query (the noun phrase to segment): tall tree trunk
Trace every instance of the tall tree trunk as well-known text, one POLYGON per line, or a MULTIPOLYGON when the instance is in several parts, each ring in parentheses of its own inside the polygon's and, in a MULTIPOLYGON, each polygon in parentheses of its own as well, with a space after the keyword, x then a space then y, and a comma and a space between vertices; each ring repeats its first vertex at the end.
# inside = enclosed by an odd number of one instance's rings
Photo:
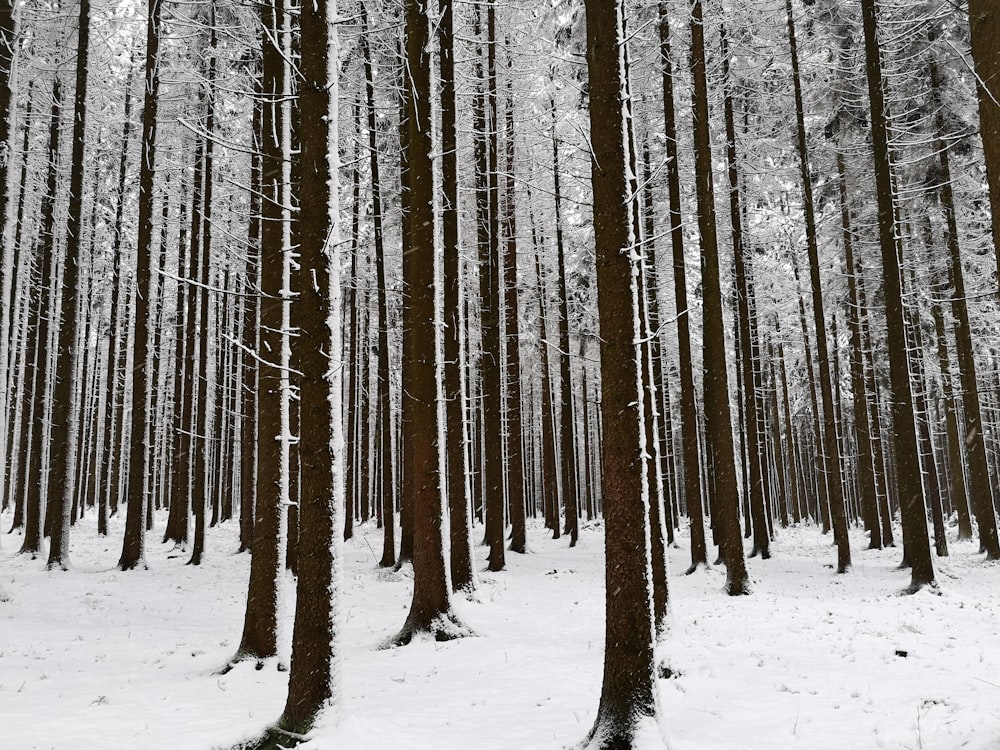
POLYGON ((756 387, 756 360, 751 342, 750 296, 747 265, 749 256, 743 236, 740 177, 738 168, 729 53, 724 26, 720 30, 724 87, 724 114, 726 131, 730 213, 735 267, 735 293, 737 301, 736 334, 739 344, 745 429, 744 436, 748 468, 749 503, 753 530, 753 545, 750 557, 760 554, 763 560, 770 558, 770 539, 767 527, 764 494, 765 473, 761 458, 762 427, 756 387))
POLYGON ((378 407, 377 430, 380 481, 382 505, 382 519, 384 530, 383 551, 379 565, 386 568, 395 564, 395 509, 396 485, 392 457, 392 406, 390 390, 387 296, 385 272, 385 253, 382 223, 382 204, 379 159, 378 155, 374 79, 365 6, 360 4, 362 27, 360 42, 365 72, 367 125, 371 183, 378 322, 378 407))
POLYGON ((554 539, 560 539, 561 529, 558 499, 554 422, 552 399, 552 387, 549 364, 547 329, 547 308, 545 302, 545 282, 542 273, 540 250, 536 242, 535 259, 537 290, 539 305, 539 353, 542 369, 541 377, 542 445, 542 487, 546 526, 552 530, 554 539))
POLYGON ((559 146, 556 130, 556 112, 554 98, 550 98, 553 171, 553 186, 555 213, 556 258, 558 277, 559 335, 560 386, 559 397, 560 419, 560 452, 562 504, 565 512, 565 522, 564 533, 570 534, 570 547, 574 547, 578 539, 577 496, 577 476, 573 406, 572 374, 570 356, 568 299, 566 277, 566 259, 562 227, 559 146))
POLYGON ((680 412, 684 494, 690 522, 691 565, 687 572, 694 572, 700 566, 707 566, 707 553, 702 506, 696 396, 694 384, 684 248, 684 235, 681 211, 681 199, 672 64, 670 46, 669 11, 665 2, 659 5, 660 61, 662 68, 662 79, 669 201, 670 231, 671 236, 680 384, 680 412))
POLYGON ((506 401, 507 429, 506 440, 509 514, 512 528, 510 548, 513 552, 524 553, 526 548, 525 487, 524 480, 521 377, 520 360, 517 241, 515 181, 515 131, 513 85, 513 55, 508 61, 509 78, 507 84, 505 127, 505 177, 503 215, 503 234, 505 239, 504 260, 505 326, 507 364, 506 381, 507 392, 506 401))
POLYGON ((147 41, 139 193, 139 224, 137 246, 136 282, 138 289, 134 314, 136 322, 133 349, 131 432, 129 471, 127 481, 127 499, 126 529, 119 566, 123 570, 145 567, 145 514, 150 497, 148 489, 151 451, 146 439, 148 404, 147 393, 152 361, 149 355, 149 341, 150 295, 155 281, 152 277, 150 264, 153 247, 153 217, 159 73, 159 46, 162 0, 148 0, 147 41))
MULTIPOLYGON (((1 0, 0 5, 0 147, 2 151, 0 158, 0 245, 3 249, 0 261, 0 414, 6 415, 14 412, 11 389, 14 383, 11 371, 13 359, 10 355, 10 345, 13 337, 9 335, 17 307, 12 293, 14 277, 17 272, 18 248, 13 242, 14 234, 12 199, 15 189, 12 155, 16 136, 15 119, 16 102, 15 79, 20 10, 12 0, 1 0)), ((7 456, 7 445, 13 434, 6 424, 0 424, 0 461, 7 456)), ((11 474, 7 465, 7 470, 0 472, 0 496, 5 509, 7 500, 6 484, 11 474)), ((31 87, 29 82, 28 95, 28 108, 30 109, 31 87)), ((26 148, 21 158, 26 162, 27 152, 26 148)), ((26 121, 25 133, 30 129, 26 121)))
POLYGON ((254 364, 258 386, 257 409, 258 428, 256 438, 257 467, 254 492, 256 500, 249 586, 241 641, 233 660, 270 658, 277 655, 277 630, 280 583, 284 573, 286 484, 281 474, 287 466, 280 427, 282 423, 282 373, 274 361, 281 351, 284 337, 282 328, 285 208, 283 181, 283 126, 282 107, 286 70, 281 42, 287 22, 287 13, 281 0, 261 4, 262 44, 260 146, 261 196, 259 289, 260 297, 258 358, 254 364))
POLYGON ((441 210, 443 246, 444 316, 444 383, 446 419, 446 481, 449 512, 450 563, 453 589, 471 591, 477 586, 471 542, 471 514, 467 489, 466 443, 462 381, 462 345, 460 227, 460 210, 457 134, 457 110, 454 49, 454 12, 452 0, 442 0, 439 31, 441 84, 440 103, 442 158, 442 185, 444 200, 441 210))
POLYGON ((842 234, 848 290, 847 318, 850 338, 850 368, 853 414, 858 460, 858 486, 865 525, 869 533, 869 549, 882 549, 881 525, 875 479, 874 458, 868 409, 868 395, 865 384, 859 302, 856 280, 859 270, 854 256, 850 206, 847 194, 846 173, 843 154, 839 149, 836 153, 842 234))
POLYGON ((299 102, 301 121, 301 200, 298 223, 300 233, 299 260, 302 282, 297 302, 299 331, 300 439, 297 452, 301 460, 298 577, 288 694, 279 728, 294 734, 309 732, 320 712, 331 705, 340 694, 338 598, 341 574, 344 494, 343 453, 341 354, 341 288, 338 234, 339 206, 337 179, 339 169, 337 111, 338 102, 336 4, 315 0, 300 7, 301 48, 299 102))
POLYGON ((427 633, 442 641, 471 633, 453 610, 450 571, 444 553, 444 501, 440 482, 435 309, 435 225, 431 114, 431 54, 429 46, 429 22, 424 5, 418 0, 405 1, 406 60, 412 96, 407 97, 407 150, 410 196, 410 252, 403 256, 404 301, 402 306, 403 328, 403 353, 402 368, 403 444, 407 446, 404 491, 411 493, 409 500, 413 515, 413 558, 414 584, 410 611, 400 632, 391 639, 390 643, 406 644, 418 633, 427 633))
POLYGON ((627 175, 634 175, 637 164, 633 154, 629 160, 626 46, 623 2, 586 1, 592 160, 596 265, 601 341, 602 396, 605 430, 602 446, 604 471, 606 574, 606 623, 603 686, 595 724, 581 747, 591 750, 631 749, 638 745, 640 732, 650 748, 662 744, 655 741, 658 703, 654 670, 654 639, 650 573, 649 491, 642 465, 645 447, 644 411, 640 395, 643 380, 639 312, 639 265, 634 258, 637 243, 629 211, 632 192, 627 175))
POLYGON ((691 30, 695 156, 699 231, 701 243, 704 329, 703 334, 704 398, 707 442, 709 446, 714 486, 712 510, 719 533, 721 557, 727 568, 727 592, 731 595, 748 594, 750 589, 739 526, 739 497, 730 408, 719 262, 710 134, 708 89, 706 71, 702 0, 692 0, 691 30))
POLYGON ((893 213, 893 193, 883 80, 881 54, 877 39, 876 0, 861 0, 864 31, 868 88, 871 111, 871 124, 878 210, 879 243, 881 247, 890 376, 890 391, 896 487, 900 503, 906 554, 911 566, 911 591, 935 582, 929 542, 922 490, 919 479, 919 462, 913 416, 913 402, 906 359, 905 332, 900 274, 902 261, 898 254, 893 213))
POLYGON ((61 286, 60 320, 57 336, 57 351, 55 357, 55 382, 52 395, 48 500, 52 508, 52 525, 47 569, 68 569, 70 514, 76 479, 74 475, 77 453, 77 428, 80 417, 79 394, 75 386, 81 352, 78 347, 79 331, 79 302, 83 297, 80 270, 82 263, 83 183, 85 163, 85 143, 90 14, 90 0, 81 0, 78 13, 78 34, 73 136, 67 221, 66 250, 61 286))
POLYGON ((992 214, 992 234, 999 281, 1000 277, 1000 10, 992 0, 968 0, 968 14, 971 37, 971 50, 976 72, 979 109, 980 135, 982 140, 992 214))
MULTIPOLYGON (((258 497, 256 490, 257 473, 260 457, 257 447, 259 438, 259 372, 258 359, 262 350, 260 344, 260 311, 262 302, 261 287, 263 203, 264 180, 263 176, 264 120, 265 107, 263 70, 255 84, 255 97, 253 107, 252 134, 250 217, 248 227, 248 257, 244 276, 243 343, 244 347, 241 408, 242 421, 240 431, 240 552, 250 550, 252 546, 258 497)), ((267 28, 272 28, 266 16, 261 18, 267 28)), ((262 37, 262 49, 270 43, 262 37)))
POLYGON ((490 0, 487 4, 487 87, 485 124, 487 205, 485 226, 487 242, 479 248, 486 251, 485 257, 480 254, 480 323, 482 342, 482 399, 484 451, 483 463, 486 540, 489 548, 487 569, 496 572, 504 568, 504 478, 502 404, 502 365, 500 269, 498 157, 496 42, 496 4, 490 0))
POLYGON ((217 28, 215 24, 214 5, 209 12, 209 44, 206 53, 207 72, 204 93, 206 103, 204 148, 203 201, 201 207, 201 244, 198 268, 199 345, 198 349, 200 362, 199 371, 200 385, 196 404, 197 428, 193 437, 194 453, 192 491, 193 514, 195 523, 190 565, 201 565, 205 548, 207 504, 209 500, 209 453, 212 441, 209 366, 209 310, 212 251, 214 166, 215 86, 217 71, 217 28))
POLYGON ((62 103, 61 83, 57 76, 53 82, 51 114, 49 131, 47 177, 41 204, 40 233, 36 254, 41 260, 38 294, 40 298, 36 323, 35 386, 33 390, 31 458, 26 477, 26 524, 20 552, 31 554, 33 558, 41 553, 45 510, 46 492, 40 479, 43 462, 43 447, 48 437, 48 422, 44 408, 47 386, 52 374, 48 354, 50 342, 50 319, 55 308, 55 288, 53 262, 55 251, 55 203, 58 184, 59 156, 59 131, 62 103))
POLYGON ((793 89, 796 109, 797 143, 803 199, 813 312, 823 416, 823 458, 833 530, 838 553, 837 573, 845 573, 852 567, 841 471, 840 449, 830 374, 830 366, 818 253, 818 243, 809 159, 794 21, 791 0, 786 0, 786 12, 792 67, 793 89))

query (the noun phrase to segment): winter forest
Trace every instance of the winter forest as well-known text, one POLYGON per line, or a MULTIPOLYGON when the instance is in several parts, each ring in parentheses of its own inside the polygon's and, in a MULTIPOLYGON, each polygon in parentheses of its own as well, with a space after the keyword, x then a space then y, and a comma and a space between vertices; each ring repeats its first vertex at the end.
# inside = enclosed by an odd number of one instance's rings
POLYGON ((271 0, 0 0, 0 722, 3 748, 463 750, 921 750, 1000 749, 1000 6, 993 0, 271 0))

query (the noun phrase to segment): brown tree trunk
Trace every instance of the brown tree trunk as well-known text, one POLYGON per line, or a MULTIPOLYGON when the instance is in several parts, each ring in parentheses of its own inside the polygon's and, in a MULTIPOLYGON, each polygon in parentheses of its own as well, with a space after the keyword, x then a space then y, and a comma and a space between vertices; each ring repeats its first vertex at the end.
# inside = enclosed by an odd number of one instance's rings
POLYGON ((412 95, 407 98, 407 166, 410 186, 410 252, 403 257, 403 353, 402 368, 403 444, 407 446, 404 492, 408 492, 413 516, 414 552, 413 557, 414 585, 410 611, 400 632, 389 643, 406 644, 418 633, 427 633, 442 641, 471 633, 452 608, 450 572, 444 554, 444 507, 439 474, 437 415, 437 378, 435 312, 435 228, 431 114, 431 61, 429 43, 429 22, 424 4, 417 0, 405 1, 406 61, 412 95))
POLYGON ((858 487, 865 526, 869 533, 869 549, 881 549, 883 545, 875 480, 874 457, 868 409, 868 395, 865 384, 859 301, 856 281, 858 270, 854 255, 850 208, 847 194, 846 173, 843 153, 838 150, 836 154, 841 215, 841 224, 848 289, 847 319, 850 338, 850 369, 853 415, 858 457, 858 487))
POLYGON ((669 201, 670 231, 671 237, 680 385, 680 412, 684 494, 690 522, 691 565, 687 572, 692 573, 700 566, 707 566, 707 553, 702 506, 696 396, 693 375, 684 245, 675 109, 673 94, 673 76, 669 37, 669 12, 666 3, 661 3, 659 7, 660 55, 662 79, 669 201))
POLYGON ((881 57, 877 37, 876 0, 861 0, 866 58, 866 68, 871 114, 872 141, 875 170, 879 236, 882 258, 889 363, 896 487, 901 507, 905 551, 911 566, 911 591, 934 582, 934 570, 930 550, 922 491, 919 479, 919 462, 913 418, 913 402, 906 359, 905 330, 900 274, 902 260, 898 253, 893 212, 893 194, 881 57))
POLYGON ((578 538, 577 493, 577 475, 573 410, 573 397, 569 334, 569 319, 566 277, 566 260, 562 228, 559 148, 556 130, 556 112, 554 99, 550 98, 552 124, 551 129, 553 167, 555 218, 556 259, 558 275, 559 335, 560 386, 559 395, 560 421, 560 438, 561 492, 565 518, 564 533, 570 535, 570 547, 576 546, 578 538))
POLYGON ((294 734, 308 733, 320 712, 331 705, 340 693, 338 608, 334 607, 339 595, 344 497, 342 406, 342 379, 337 367, 342 365, 340 252, 338 248, 338 200, 337 182, 339 167, 336 109, 338 97, 335 12, 324 0, 315 0, 300 7, 301 45, 299 103, 300 117, 301 202, 298 218, 300 275, 309 283, 301 283, 297 300, 300 439, 297 452, 301 461, 296 605, 287 700, 278 728, 294 734))
POLYGON ((248 659, 263 660, 277 655, 277 615, 280 579, 283 575, 285 518, 281 474, 282 466, 280 426, 282 421, 281 373, 276 363, 282 344, 282 296, 284 260, 283 236, 284 196, 282 173, 282 101, 284 89, 285 64, 281 43, 283 25, 287 17, 283 2, 278 0, 260 5, 262 53, 260 135, 260 259, 258 284, 260 300, 257 359, 254 363, 258 388, 256 413, 259 425, 256 436, 257 465, 254 492, 256 499, 249 586, 241 641, 232 662, 248 659))
POLYGON ((707 442, 709 446, 714 487, 712 506, 713 518, 719 533, 721 558, 727 567, 727 592, 731 595, 748 594, 750 589, 739 526, 739 497, 730 408, 717 233, 713 180, 702 0, 693 0, 691 22, 694 132, 698 214, 702 258, 704 366, 704 402, 707 442))
MULTIPOLYGON (((515 184, 515 135, 513 83, 509 77, 507 85, 505 124, 505 177, 503 211, 504 262, 505 333, 507 362, 506 371, 506 404, 507 426, 506 441, 509 515, 511 524, 510 551, 523 554, 526 550, 525 490, 523 454, 522 403, 520 357, 516 207, 515 184)), ((508 59, 508 69, 513 72, 513 55, 508 59)))
POLYGON ((830 374, 830 360, 828 349, 823 298, 819 267, 817 234, 809 159, 794 21, 791 0, 786 0, 786 12, 792 68, 793 88, 796 108, 797 142, 803 198, 816 344, 823 417, 823 459, 833 531, 838 552, 837 573, 846 573, 852 566, 841 472, 840 449, 830 374))
POLYGON ((198 283, 201 287, 197 292, 198 305, 199 373, 200 382, 195 410, 197 428, 192 440, 194 452, 192 487, 193 514, 195 523, 191 557, 188 564, 201 565, 205 548, 207 503, 209 499, 209 456, 211 437, 209 430, 211 421, 209 406, 209 357, 208 350, 210 281, 214 174, 215 85, 218 63, 216 54, 217 38, 214 5, 209 10, 209 45, 206 51, 207 78, 204 93, 206 104, 203 162, 203 201, 199 208, 201 215, 201 246, 198 261, 198 283))
POLYGON ((454 12, 452 0, 442 0, 439 31, 441 87, 442 186, 445 198, 441 211, 444 260, 444 388, 446 403, 446 479, 449 510, 450 564, 453 589, 471 591, 477 587, 471 543, 471 515, 467 488, 466 443, 462 381, 462 344, 460 229, 457 129, 457 105, 455 85, 454 32, 454 12))
POLYGON ((603 686, 596 721, 582 747, 592 750, 630 749, 637 746, 639 732, 655 731, 658 707, 654 667, 653 617, 649 575, 650 556, 649 495, 642 467, 644 447, 641 347, 634 343, 641 335, 637 313, 639 303, 638 264, 632 257, 637 244, 629 211, 629 174, 634 175, 637 164, 633 154, 629 160, 624 15, 623 2, 586 2, 594 212, 595 244, 601 344, 602 397, 605 431, 603 444, 606 570, 606 622, 603 686))
POLYGON ((377 432, 379 464, 378 471, 380 479, 382 509, 381 514, 384 531, 382 556, 380 566, 389 567, 395 564, 395 522, 396 486, 392 456, 392 440, 393 424, 390 391, 387 297, 385 270, 385 253, 382 223, 382 204, 379 160, 378 155, 374 79, 369 40, 366 12, 363 3, 360 7, 362 26, 360 42, 365 71, 367 126, 371 184, 376 277, 378 348, 378 403, 377 432))
POLYGON ((747 458, 749 497, 745 499, 749 502, 752 523, 753 545, 750 557, 760 554, 762 559, 770 558, 770 539, 767 527, 764 494, 764 484, 766 478, 761 459, 762 425, 756 389, 756 360, 751 342, 750 297, 747 264, 749 255, 743 237, 740 176, 738 170, 729 52, 724 27, 720 27, 724 89, 724 111, 727 145, 730 217, 735 265, 735 290, 738 310, 735 316, 737 325, 736 337, 739 342, 743 410, 745 426, 744 436, 747 458))
POLYGON ((1000 10, 994 0, 969 0, 968 13, 971 38, 971 50, 975 68, 979 106, 980 136, 982 140, 992 213, 992 234, 997 265, 998 279, 1000 283, 1000 10))
POLYGON ((136 283, 138 290, 134 312, 136 323, 133 348, 132 399, 130 456, 126 495, 128 499, 126 530, 119 567, 123 570, 146 567, 144 555, 146 505, 150 498, 147 485, 151 455, 146 438, 148 405, 146 395, 151 370, 149 352, 149 299, 154 282, 150 268, 153 240, 153 224, 155 161, 159 74, 159 46, 162 0, 148 0, 147 40, 139 195, 139 228, 137 246, 136 283))

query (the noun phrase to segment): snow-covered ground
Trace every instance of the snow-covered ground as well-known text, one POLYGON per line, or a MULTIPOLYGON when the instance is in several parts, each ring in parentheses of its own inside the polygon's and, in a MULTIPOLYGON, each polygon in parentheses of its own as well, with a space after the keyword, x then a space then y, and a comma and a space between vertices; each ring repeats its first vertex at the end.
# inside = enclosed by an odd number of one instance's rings
MULTIPOLYGON (((951 543, 952 558, 937 562, 941 592, 898 596, 909 575, 895 569, 899 551, 864 551, 861 533, 853 532, 854 572, 834 576, 832 540, 811 527, 781 531, 769 561, 750 560, 756 590, 752 597, 728 598, 721 591, 725 572, 713 569, 685 577, 686 549, 672 550, 671 627, 662 655, 678 676, 660 682, 664 728, 673 750, 864 750, 872 748, 943 750, 1000 748, 1000 564, 985 564, 972 543, 951 543)), ((113 571, 120 549, 120 519, 108 540, 96 537, 91 517, 72 531, 72 572, 45 572, 43 561, 14 556, 21 537, 4 534, 0 556, 0 584, 12 599, 0 605, 0 749, 200 749, 230 746, 274 721, 283 706, 287 673, 246 663, 223 676, 214 673, 233 653, 240 638, 249 557, 236 554, 236 525, 212 529, 204 566, 186 567, 187 555, 152 542, 147 572, 113 571)), ((342 726, 320 729, 310 748, 337 750, 558 750, 580 741, 592 724, 600 691, 603 631, 602 529, 590 524, 574 550, 537 528, 530 529, 531 555, 509 555, 507 572, 481 575, 478 602, 462 601, 461 613, 480 636, 444 644, 424 642, 389 651, 376 648, 402 624, 409 604, 409 579, 375 568, 381 532, 363 526, 346 546, 342 726)))

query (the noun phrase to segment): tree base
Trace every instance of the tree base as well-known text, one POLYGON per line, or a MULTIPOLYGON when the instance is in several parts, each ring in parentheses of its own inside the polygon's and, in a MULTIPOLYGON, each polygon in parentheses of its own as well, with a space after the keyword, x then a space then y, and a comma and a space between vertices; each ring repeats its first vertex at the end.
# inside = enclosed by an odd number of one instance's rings
POLYGON ((655 720, 649 716, 637 716, 626 724, 620 725, 616 722, 599 718, 584 741, 575 750, 666 750, 666 743, 655 720))
POLYGON ((387 649, 410 644, 415 638, 419 640, 425 639, 440 642, 445 642, 465 637, 473 637, 477 635, 470 627, 466 625, 452 612, 447 612, 438 615, 431 619, 429 623, 415 623, 408 618, 401 631, 381 644, 380 649, 387 649))
POLYGON ((707 561, 698 561, 700 562, 692 563, 686 570, 684 575, 691 575, 701 570, 707 571, 710 570, 710 566, 708 565, 707 561))
POLYGON ((290 732, 275 725, 267 729, 260 737, 236 745, 230 750, 285 750, 293 748, 309 739, 308 735, 290 732))

